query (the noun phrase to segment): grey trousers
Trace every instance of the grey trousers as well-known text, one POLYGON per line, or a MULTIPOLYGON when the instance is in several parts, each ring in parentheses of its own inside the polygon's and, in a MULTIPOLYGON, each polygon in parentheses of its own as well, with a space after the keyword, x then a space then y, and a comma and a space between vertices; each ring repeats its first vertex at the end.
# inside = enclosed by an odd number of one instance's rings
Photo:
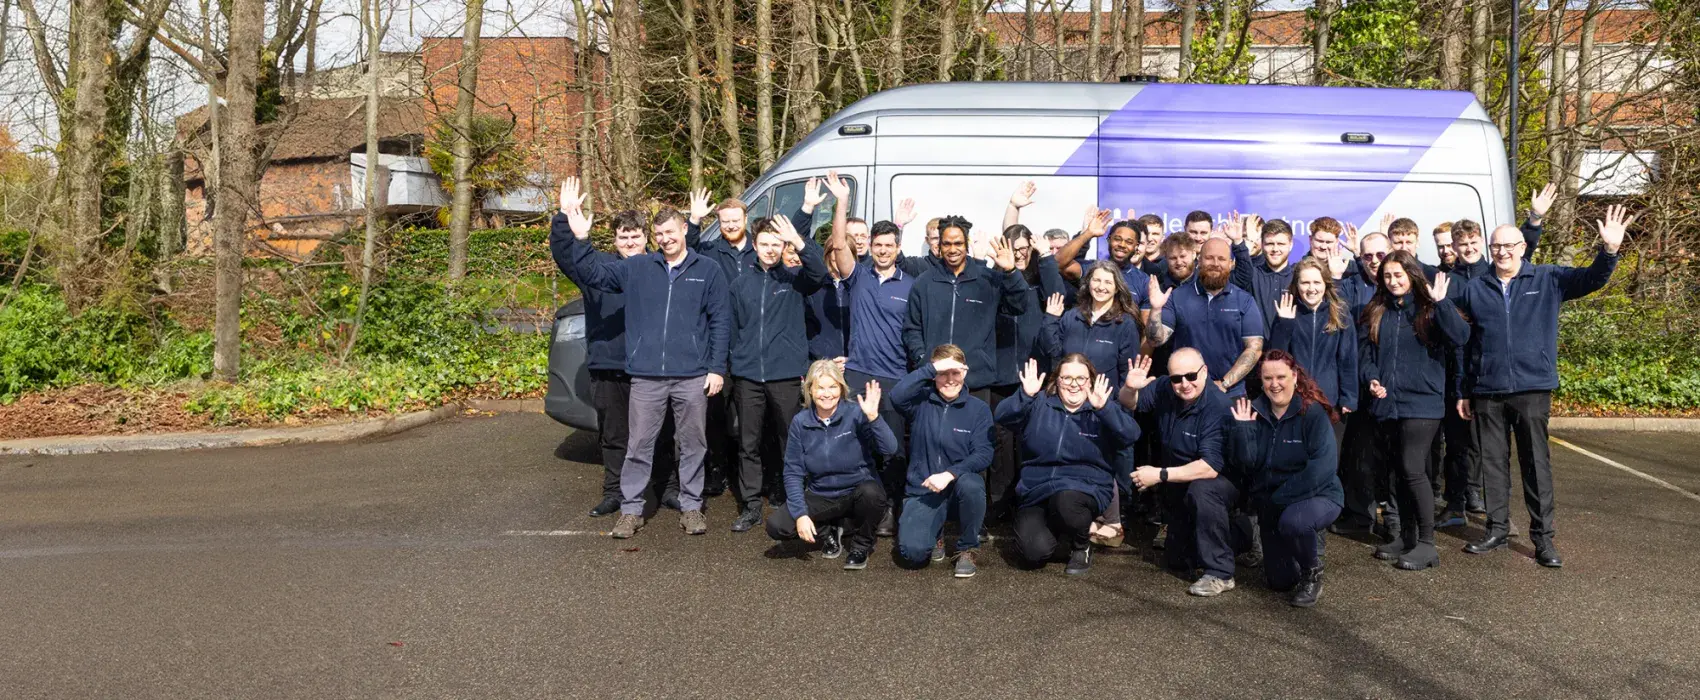
POLYGON ((641 515, 644 507, 644 494, 650 482, 655 448, 669 405, 673 413, 676 440, 679 448, 679 498, 682 511, 701 510, 706 448, 705 419, 707 399, 704 389, 704 376, 676 379, 632 378, 628 411, 629 435, 625 462, 620 475, 622 498, 621 513, 641 515))

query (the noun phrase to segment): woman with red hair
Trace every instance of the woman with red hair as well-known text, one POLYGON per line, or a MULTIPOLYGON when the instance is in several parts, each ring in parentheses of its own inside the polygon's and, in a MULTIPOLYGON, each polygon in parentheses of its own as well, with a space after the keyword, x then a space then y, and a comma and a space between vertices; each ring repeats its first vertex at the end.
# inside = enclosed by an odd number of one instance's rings
POLYGON ((1299 607, 1313 607, 1322 590, 1321 532, 1337 518, 1343 503, 1343 490, 1337 475, 1338 452, 1331 424, 1334 410, 1318 386, 1292 355, 1278 349, 1265 352, 1259 367, 1264 395, 1254 400, 1240 398, 1232 410, 1233 419, 1229 437, 1229 460, 1245 481, 1253 504, 1258 510, 1265 553, 1264 568, 1267 581, 1273 590, 1291 593, 1289 603, 1299 607))

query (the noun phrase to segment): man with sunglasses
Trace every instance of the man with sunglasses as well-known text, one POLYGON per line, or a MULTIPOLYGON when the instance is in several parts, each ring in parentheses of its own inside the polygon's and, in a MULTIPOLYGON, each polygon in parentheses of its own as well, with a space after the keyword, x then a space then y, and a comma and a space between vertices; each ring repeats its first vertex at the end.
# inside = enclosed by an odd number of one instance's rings
POLYGON ((1554 498, 1547 435, 1552 392, 1559 385, 1556 363, 1558 318, 1562 302, 1591 294, 1609 283, 1626 230, 1635 220, 1621 204, 1608 207, 1604 220, 1596 222, 1602 245, 1588 268, 1529 264, 1522 258, 1527 243, 1520 229, 1505 224, 1494 230, 1490 248, 1495 274, 1470 280, 1450 295, 1464 316, 1440 315, 1441 322, 1456 327, 1467 324, 1470 336, 1465 363, 1464 396, 1456 408, 1466 419, 1476 420, 1488 514, 1486 536, 1464 547, 1468 553, 1485 553, 1506 547, 1509 527, 1509 432, 1515 433, 1530 523, 1529 536, 1536 549, 1536 563, 1554 569, 1563 565, 1554 543, 1554 498))
POLYGON ((1135 486, 1142 492, 1156 486, 1167 526, 1164 547, 1164 566, 1188 576, 1202 573, 1189 587, 1190 594, 1206 598, 1234 588, 1235 552, 1230 543, 1231 513, 1240 496, 1240 489, 1225 469, 1224 452, 1225 424, 1229 414, 1229 398, 1209 379, 1209 370, 1202 355, 1194 348, 1179 348, 1169 357, 1167 377, 1150 377, 1151 358, 1143 356, 1129 362, 1127 377, 1117 399, 1128 411, 1153 417, 1157 432, 1155 465, 1140 466, 1132 475, 1135 486))
MULTIPOLYGON (((1365 410, 1348 413, 1339 470, 1344 492, 1344 508, 1330 531, 1342 535, 1357 535, 1370 533, 1376 524, 1378 503, 1386 504, 1384 528, 1387 532, 1398 533, 1398 512, 1391 506, 1391 483, 1378 483, 1372 476, 1379 458, 1374 418, 1365 410)), ((1381 264, 1390 252, 1390 243, 1385 233, 1375 232, 1364 235, 1359 244, 1359 254, 1355 271, 1344 276, 1337 285, 1340 295, 1350 308, 1352 319, 1361 318, 1363 310, 1375 293, 1381 264)), ((1367 406, 1370 399, 1367 388, 1360 383, 1360 405, 1367 406)))

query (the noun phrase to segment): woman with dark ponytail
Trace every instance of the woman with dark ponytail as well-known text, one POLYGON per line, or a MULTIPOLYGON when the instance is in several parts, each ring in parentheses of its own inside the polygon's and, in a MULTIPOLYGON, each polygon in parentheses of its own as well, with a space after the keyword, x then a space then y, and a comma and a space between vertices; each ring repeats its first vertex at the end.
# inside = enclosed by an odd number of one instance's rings
POLYGON ((1343 490, 1337 475, 1338 450, 1331 425, 1334 410, 1320 388, 1293 356, 1279 349, 1264 353, 1259 369, 1264 394, 1255 400, 1240 398, 1232 410, 1229 450, 1230 460, 1247 485, 1253 505, 1258 511, 1264 551, 1264 572, 1271 589, 1290 593, 1289 604, 1300 607, 1314 607, 1322 591, 1321 532, 1337 518, 1343 503, 1343 490))
MULTIPOLYGON (((1393 481, 1401 527, 1395 538, 1374 551, 1378 559, 1395 560, 1398 569, 1422 570, 1439 564, 1434 541, 1434 495, 1427 472, 1428 453, 1445 412, 1447 360, 1468 338, 1449 335, 1457 324, 1439 324, 1438 315, 1459 313, 1447 296, 1448 277, 1438 272, 1431 286, 1415 256, 1406 251, 1394 251, 1380 265, 1377 292, 1363 310, 1359 333, 1359 374, 1372 399, 1371 413, 1376 420, 1385 455, 1390 456, 1398 471, 1393 481)), ((1378 478, 1386 479, 1385 467, 1378 467, 1378 478)))

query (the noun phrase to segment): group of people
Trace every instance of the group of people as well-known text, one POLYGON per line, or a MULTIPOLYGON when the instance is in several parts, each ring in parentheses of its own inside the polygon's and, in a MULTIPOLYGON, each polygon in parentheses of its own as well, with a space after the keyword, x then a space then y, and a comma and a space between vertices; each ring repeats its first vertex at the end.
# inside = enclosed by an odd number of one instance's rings
POLYGON ((1031 568, 1061 561, 1068 575, 1090 570, 1095 542, 1115 545, 1138 514, 1161 524, 1162 564, 1190 579, 1189 594, 1210 597, 1234 589, 1236 569, 1262 567, 1267 583, 1299 606, 1315 605, 1322 589, 1324 531, 1384 539, 1374 555, 1410 571, 1438 565, 1435 528, 1463 525, 1468 512, 1485 513, 1486 535, 1463 548, 1477 554, 1504 548, 1510 535, 1509 452, 1516 439, 1537 561, 1558 568, 1546 431, 1555 371, 1559 304, 1605 286, 1632 218, 1615 206, 1597 224, 1600 245, 1591 266, 1580 268, 1530 263, 1555 188, 1536 193, 1526 223, 1487 231, 1470 219, 1443 224, 1431 234, 1442 263, 1434 267, 1416 258, 1421 232, 1411 219, 1390 217, 1366 234, 1326 216, 1310 222, 1307 255, 1293 259, 1294 229, 1286 221, 1192 212, 1173 236, 1155 215, 1112 222, 1111 211, 1089 208, 1079 231, 1036 234, 1019 220, 1038 192, 1025 182, 1010 197, 1000 233, 972 237, 972 223, 954 215, 926 222, 927 255, 900 252, 915 206, 901 201, 893 220, 872 223, 848 216, 850 186, 833 173, 808 182, 800 208, 788 215, 750 218, 745 203, 692 192, 689 210, 615 214, 612 254, 590 244, 593 222, 575 180, 565 181, 549 239, 555 262, 584 291, 589 360, 606 477, 597 517, 620 513, 611 536, 632 538, 658 501, 677 510, 686 533, 705 533, 704 493, 725 483, 738 507, 730 529, 807 543, 850 569, 864 569, 879 537, 893 537, 897 564, 920 568, 954 554, 952 576, 973 577, 987 526, 1006 523, 1014 532, 1014 556, 1031 568), (814 232, 815 210, 831 200, 831 228, 814 232), (1101 241, 1103 260, 1084 259, 1093 241, 1101 241), (718 236, 701 232, 710 214, 718 220, 718 236))

